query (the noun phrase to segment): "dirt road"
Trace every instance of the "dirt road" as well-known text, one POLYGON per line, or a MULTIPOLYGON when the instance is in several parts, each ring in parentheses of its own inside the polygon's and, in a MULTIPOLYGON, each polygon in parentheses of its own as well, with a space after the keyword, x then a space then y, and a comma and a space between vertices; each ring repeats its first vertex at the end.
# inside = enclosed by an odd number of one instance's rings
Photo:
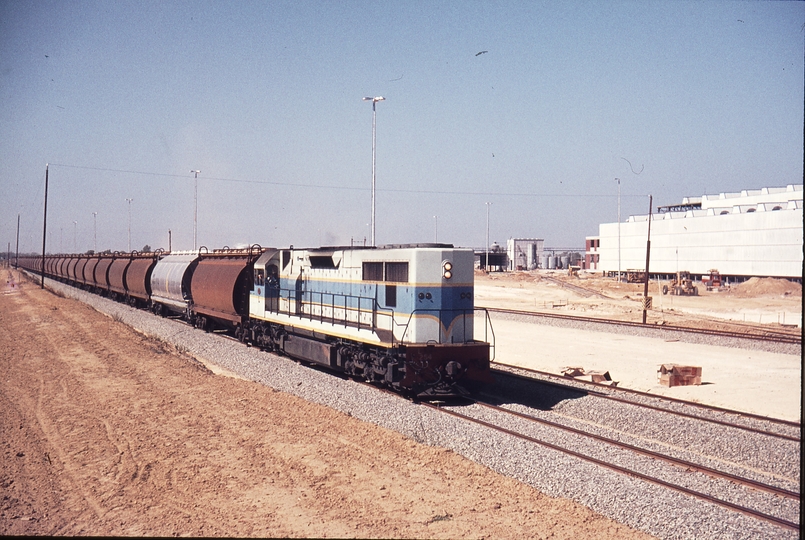
POLYGON ((549 497, 450 452, 418 444, 395 433, 247 381, 215 375, 194 360, 145 337, 82 304, 26 284, 6 288, 0 299, 0 535, 185 535, 295 537, 333 537, 648 538, 573 502, 549 497))

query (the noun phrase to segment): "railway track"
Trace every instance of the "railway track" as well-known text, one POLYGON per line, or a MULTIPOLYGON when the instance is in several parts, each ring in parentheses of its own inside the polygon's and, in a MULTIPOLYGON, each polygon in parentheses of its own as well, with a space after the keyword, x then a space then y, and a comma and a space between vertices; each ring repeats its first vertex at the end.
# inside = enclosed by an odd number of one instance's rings
POLYGON ((771 329, 751 327, 741 331, 716 330, 681 326, 675 326, 670 324, 656 325, 630 321, 610 320, 600 318, 542 312, 486 307, 482 307, 489 312, 526 317, 540 318, 571 322, 579 322, 597 325, 604 327, 622 327, 637 328, 648 331, 667 332, 674 332, 707 336, 732 338, 774 343, 801 345, 802 339, 801 333, 787 332, 781 332, 771 329))
POLYGON ((611 299, 611 298, 599 292, 576 285, 568 283, 562 280, 547 275, 540 276, 541 279, 572 291, 586 298, 590 298, 611 299))
POLYGON ((446 414, 507 435, 527 444, 547 448, 637 479, 762 520, 782 529, 797 531, 800 496, 797 486, 798 480, 789 478, 784 480, 773 474, 760 475, 749 467, 741 468, 723 459, 714 461, 719 465, 709 466, 702 455, 697 459, 675 455, 680 453, 673 445, 643 440, 637 436, 633 442, 623 441, 626 437, 622 431, 608 427, 602 430, 602 426, 585 422, 575 423, 560 415, 552 415, 543 411, 506 405, 491 402, 500 400, 493 396, 487 398, 474 400, 471 405, 454 406, 423 404, 446 414), (660 446, 661 450, 651 449, 651 445, 660 446))
POLYGON ((492 370, 496 377, 510 377, 542 385, 564 389, 573 388, 580 389, 587 395, 619 403, 624 403, 680 417, 741 430, 761 435, 797 442, 801 441, 801 424, 797 422, 774 418, 718 407, 640 391, 566 377, 548 372, 498 363, 493 363, 498 368, 492 370))

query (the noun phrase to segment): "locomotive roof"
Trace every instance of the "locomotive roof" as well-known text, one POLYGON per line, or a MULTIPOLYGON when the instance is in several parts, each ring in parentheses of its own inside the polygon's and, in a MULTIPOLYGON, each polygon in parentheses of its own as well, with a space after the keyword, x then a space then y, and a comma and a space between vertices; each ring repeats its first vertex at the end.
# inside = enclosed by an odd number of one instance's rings
POLYGON ((406 244, 389 244, 378 246, 364 246, 360 245, 350 246, 323 246, 315 248, 295 248, 291 245, 290 249, 314 251, 335 251, 358 250, 372 250, 395 249, 431 248, 446 249, 450 249, 454 248, 454 244, 440 243, 410 243, 406 244))

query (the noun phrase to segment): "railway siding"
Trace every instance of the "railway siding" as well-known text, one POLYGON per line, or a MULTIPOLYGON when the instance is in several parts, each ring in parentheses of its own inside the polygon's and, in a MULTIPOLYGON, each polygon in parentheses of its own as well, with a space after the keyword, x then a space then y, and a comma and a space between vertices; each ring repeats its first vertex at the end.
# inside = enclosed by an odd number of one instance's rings
POLYGON ((657 338, 672 341, 679 341, 695 344, 703 344, 751 350, 757 350, 782 354, 801 355, 802 351, 800 336, 763 336, 747 334, 743 336, 736 332, 722 332, 691 328, 640 324, 631 322, 552 314, 493 308, 485 308, 496 318, 513 321, 612 334, 657 338))

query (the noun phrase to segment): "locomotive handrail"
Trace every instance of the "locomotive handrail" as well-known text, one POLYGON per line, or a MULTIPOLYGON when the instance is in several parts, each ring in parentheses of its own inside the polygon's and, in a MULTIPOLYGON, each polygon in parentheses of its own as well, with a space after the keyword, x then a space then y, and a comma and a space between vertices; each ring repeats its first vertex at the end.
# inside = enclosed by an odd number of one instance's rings
POLYGON ((475 306, 474 311, 481 311, 485 314, 484 335, 484 341, 489 343, 491 351, 490 362, 494 362, 495 358, 496 347, 495 345, 496 339, 488 310, 486 308, 476 307, 475 306), (487 329, 491 332, 492 338, 492 342, 488 338, 488 334, 487 329))
MULTIPOLYGON (((297 291, 291 288, 273 288, 277 296, 268 296, 270 287, 266 285, 266 311, 281 314, 291 315, 313 320, 362 329, 368 329, 373 331, 378 330, 377 315, 388 317, 395 325, 394 310, 380 310, 375 298, 343 294, 315 291, 297 291), (363 314, 371 314, 371 322, 364 322, 363 314), (295 311, 291 307, 291 301, 296 302, 295 311), (287 304, 283 307, 282 299, 287 300, 287 304), (343 311, 343 315, 337 315, 337 311, 343 311), (276 303, 268 302, 276 298, 276 303)), ((396 342, 392 331, 392 345, 396 342)))
POLYGON ((265 287, 265 311, 346 327, 375 331, 380 330, 388 331, 391 346, 396 347, 405 344, 407 335, 415 315, 430 315, 438 321, 438 339, 430 340, 436 343, 469 343, 482 341, 476 337, 468 338, 470 334, 474 335, 477 318, 475 311, 483 312, 483 341, 490 344, 492 360, 495 355, 495 336, 488 311, 484 308, 458 309, 416 309, 401 321, 396 318, 397 313, 393 309, 381 308, 375 298, 321 291, 304 291, 289 287, 273 287, 266 282, 265 287), (450 342, 441 321, 445 315, 451 316, 451 320, 462 317, 463 330, 460 340, 453 336, 450 342))

